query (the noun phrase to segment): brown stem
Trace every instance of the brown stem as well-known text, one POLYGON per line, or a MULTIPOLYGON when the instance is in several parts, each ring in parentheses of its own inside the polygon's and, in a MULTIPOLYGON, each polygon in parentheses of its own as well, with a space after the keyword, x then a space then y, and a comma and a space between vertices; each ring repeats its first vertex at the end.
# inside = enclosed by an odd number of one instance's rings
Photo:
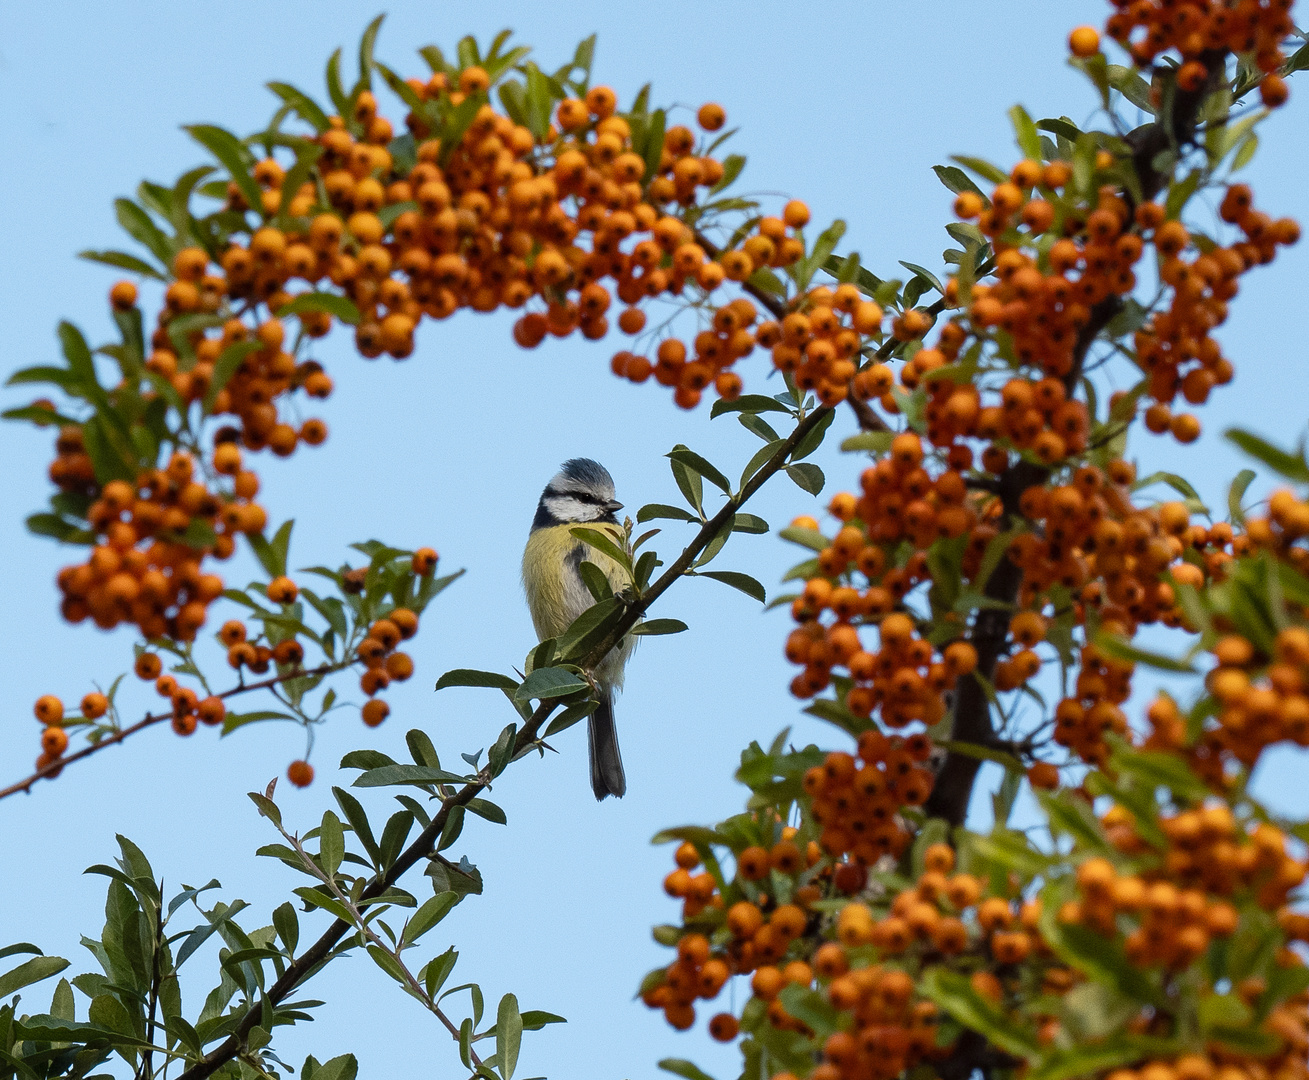
MULTIPOLYGON (((4 788, 0 788, 0 799, 24 791, 29 791, 38 780, 46 777, 55 778, 65 766, 88 757, 110 746, 123 742, 127 737, 165 720, 172 720, 174 713, 170 711, 165 713, 149 714, 134 724, 118 730, 111 735, 72 754, 50 763, 34 771, 31 775, 4 788)), ((355 661, 345 661, 335 664, 329 664, 307 671, 299 671, 277 676, 255 683, 242 684, 215 695, 221 699, 225 699, 255 690, 271 688, 292 679, 331 674, 348 668, 355 661)))
MULTIPOLYGON (((1207 91, 1176 94, 1171 116, 1132 132, 1133 161, 1144 196, 1149 200, 1159 193, 1170 174, 1154 169, 1154 159, 1161 151, 1193 142, 1197 111, 1207 91)), ((953 751, 947 754, 937 774, 933 791, 924 812, 959 826, 965 819, 981 759, 953 751)), ((974 674, 958 679, 950 737, 953 742, 992 748, 997 740, 985 691, 974 674)), ((1007 644, 1009 615, 1005 607, 979 610, 969 637, 978 654, 977 673, 989 680, 1007 644)), ((1028 486, 1046 483, 1051 470, 1022 460, 1008 468, 999 478, 999 494, 1004 509, 1000 527, 1008 529, 1021 515, 1017 502, 1028 486)), ((1089 321, 1080 331, 1074 347, 1074 365, 1064 382, 1071 397, 1082 372, 1088 351, 1098 335, 1122 308, 1121 298, 1112 295, 1094 306, 1089 321)), ((1010 606, 1016 599, 1022 582, 1022 571, 1006 556, 984 585, 984 596, 1010 606)), ((1211 81, 1221 75, 1226 54, 1210 53, 1203 58, 1211 71, 1211 81)))

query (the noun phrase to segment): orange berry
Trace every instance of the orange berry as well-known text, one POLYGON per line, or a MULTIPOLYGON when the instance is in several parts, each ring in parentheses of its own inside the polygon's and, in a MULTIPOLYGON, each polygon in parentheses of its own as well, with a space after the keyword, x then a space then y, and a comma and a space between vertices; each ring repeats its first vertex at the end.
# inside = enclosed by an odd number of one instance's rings
POLYGON ((67 734, 61 727, 51 726, 44 730, 41 737, 41 744, 43 752, 48 758, 56 758, 61 757, 68 745, 69 740, 67 734))
POLYGON ((786 225, 793 228, 802 228, 810 221, 810 212, 808 206, 801 200, 791 200, 785 206, 783 212, 783 219, 786 225))
POLYGON ((701 128, 707 131, 717 131, 723 127, 726 117, 724 109, 716 103, 706 103, 698 110, 697 120, 701 128))
POLYGON ((291 763, 286 771, 288 779, 295 787, 304 788, 312 783, 314 776, 314 769, 306 760, 296 760, 291 763))
POLYGON ((80 706, 82 714, 87 720, 94 720, 104 715, 108 711, 109 702, 105 695, 94 691, 84 696, 80 706))
POLYGON ((125 311, 135 307, 137 302, 138 292, 136 285, 129 281, 124 280, 116 283, 110 288, 109 297, 111 304, 116 310, 125 311))
POLYGON ((1069 48, 1074 56, 1084 59, 1096 54, 1100 48, 1099 32, 1093 26, 1082 26, 1073 30, 1069 37, 1069 48))
POLYGON ((221 698, 212 695, 198 702, 196 712, 199 721, 209 726, 215 726, 222 723, 225 718, 226 712, 225 705, 221 698))
POLYGON ((271 602, 279 604, 289 604, 294 602, 298 596, 298 586, 286 576, 278 576, 271 581, 267 587, 267 596, 271 602))
POLYGON ((59 724, 64 718, 64 707, 60 699, 53 695, 44 695, 38 698, 34 706, 34 714, 37 720, 46 725, 59 724))
POLYGON ((437 564, 438 558, 437 552, 431 548, 425 547, 416 550, 412 558, 412 569, 414 573, 423 576, 428 576, 433 572, 437 564))
POLYGON ((713 1039, 720 1042, 729 1042, 735 1039, 739 1031, 739 1023, 736 1017, 730 1013, 720 1013, 711 1018, 708 1028, 710 1034, 713 1039))
POLYGON ((364 724, 369 727, 377 727, 386 719, 390 712, 389 705, 383 700, 375 698, 366 702, 362 707, 361 714, 364 724))

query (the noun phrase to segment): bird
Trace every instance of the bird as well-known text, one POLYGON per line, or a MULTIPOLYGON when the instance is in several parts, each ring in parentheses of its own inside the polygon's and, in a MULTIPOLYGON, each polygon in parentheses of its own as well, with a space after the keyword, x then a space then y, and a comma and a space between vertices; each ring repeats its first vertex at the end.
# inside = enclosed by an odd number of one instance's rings
MULTIPOLYGON (((615 497, 615 485, 609 471, 592 459, 574 458, 565 462, 542 491, 524 553, 522 573, 528 608, 540 641, 562 635, 575 619, 595 603, 580 573, 582 561, 593 563, 603 572, 616 593, 628 584, 624 569, 608 556, 571 535, 573 527, 584 526, 608 533, 621 548, 627 540, 615 514, 624 507, 615 497)), ((598 706, 587 719, 591 786, 597 800, 625 795, 626 784, 613 713, 614 694, 622 688, 624 669, 636 641, 629 636, 611 650, 592 673, 599 692, 598 706)))

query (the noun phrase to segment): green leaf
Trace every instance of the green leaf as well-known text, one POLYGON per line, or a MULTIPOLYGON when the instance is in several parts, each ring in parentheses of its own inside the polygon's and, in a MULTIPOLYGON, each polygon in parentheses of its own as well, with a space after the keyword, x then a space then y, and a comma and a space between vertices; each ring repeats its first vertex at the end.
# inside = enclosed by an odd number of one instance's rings
POLYGON ((1306 464, 1303 449, 1294 454, 1285 451, 1243 429, 1233 428, 1224 433, 1226 438, 1244 452, 1262 462, 1280 475, 1298 483, 1309 483, 1309 464, 1306 464))
POLYGON ((376 787, 412 784, 421 786, 442 783, 466 783, 470 778, 441 769, 425 766, 394 764, 367 770, 354 780, 353 787, 376 787))
POLYGON ((323 871, 329 876, 335 875, 345 855, 344 831, 340 820, 332 810, 326 810, 323 815, 320 827, 320 861, 323 871))
POLYGON ((78 254, 79 258, 135 273, 161 281, 166 281, 167 277, 145 261, 129 254, 113 250, 100 251, 86 250, 78 254))
POLYGON ((1094 981, 1103 984, 1136 1001, 1154 1003, 1161 999, 1152 974, 1137 968, 1128 960, 1120 940, 1104 938, 1088 927, 1059 922, 1058 913, 1064 902, 1075 897, 1075 884, 1070 879, 1061 879, 1046 886, 1042 893, 1041 935, 1059 957, 1094 981))
POLYGON ((599 705, 598 701, 591 699, 570 706, 553 716, 542 738, 547 738, 572 726, 598 709, 599 705))
POLYGON ((654 519, 671 519, 694 523, 700 521, 696 516, 678 507, 658 503, 645 505, 638 510, 636 522, 641 523, 654 519))
POLYGON ((803 490, 815 496, 821 492, 825 483, 825 478, 821 469, 815 464, 807 462, 785 466, 785 470, 788 476, 803 490))
POLYGON ((262 205, 261 190, 249 171, 249 152, 235 135, 215 125, 190 125, 183 128, 198 142, 207 148, 226 169, 251 209, 259 212, 262 205))
POLYGON ((523 1030, 538 1030, 550 1024, 567 1022, 565 1018, 549 1012, 540 1010, 529 1010, 521 1014, 523 1030))
POLYGON ((700 571, 697 576, 712 578, 730 586, 742 592, 761 603, 766 603, 767 595, 764 586, 754 578, 747 574, 729 571, 700 571))
POLYGON ((27 530, 35 535, 51 537, 63 543, 86 545, 95 544, 95 533, 79 526, 55 514, 42 512, 30 515, 25 522, 27 530))
POLYGON ((828 429, 835 419, 836 414, 834 409, 828 409, 820 414, 818 421, 802 438, 791 453, 790 458, 792 462, 797 462, 810 455, 819 448, 828 429))
POLYGON ((989 205, 989 201, 978 185, 959 168, 952 166, 933 165, 933 171, 941 182, 947 189, 956 194, 961 194, 965 192, 972 192, 982 197, 983 201, 989 205))
POLYGON ((1156 1057, 1165 1058, 1174 1056, 1178 1051, 1177 1044, 1169 1041, 1138 1036, 1118 1036, 1104 1041, 1050 1051, 1038 1067, 1026 1073, 1026 1080, 1078 1080, 1083 1077, 1098 1075, 1145 1058, 1156 1057))
POLYGON ((342 322, 351 325, 357 325, 361 319, 360 312, 354 303, 345 297, 323 292, 306 292, 299 295, 278 309, 277 316, 282 318, 307 312, 326 312, 342 322))
POLYGON ((69 961, 60 957, 43 955, 34 957, 0 976, 0 1000, 6 999, 24 987, 55 975, 69 966, 69 961))
POLYGON ((564 697, 589 689, 590 684, 568 669, 557 667, 548 667, 535 670, 529 674, 513 693, 514 701, 526 703, 532 699, 545 700, 564 697))
POLYGON ((152 253, 164 267, 170 268, 176 247, 173 241, 164 234, 150 217, 148 213, 135 203, 125 198, 117 198, 114 203, 117 220, 123 229, 152 253))
POLYGON ((734 517, 731 531, 757 535, 767 534, 770 529, 768 522, 756 515, 745 513, 737 513, 734 517))
POLYGON ((687 624, 677 619, 665 618, 648 620, 639 623, 629 631, 629 636, 659 636, 685 632, 688 628, 687 624))
POLYGON ((361 38, 359 56, 359 80, 366 88, 371 88, 371 78, 373 67, 373 57, 376 38, 386 14, 382 14, 374 18, 367 26, 361 38))
POLYGON ((293 892, 305 902, 310 905, 327 911, 336 918, 348 923, 353 922, 351 914, 339 901, 312 887, 305 886, 294 889, 293 892))
POLYGON ((327 116, 318 104, 307 95, 290 84, 278 82, 270 82, 265 85, 319 134, 326 132, 330 126, 327 116))
POLYGON ((1008 181, 1009 177, 1003 170, 979 158, 956 155, 952 155, 950 159, 961 165, 994 184, 999 184, 1008 181))
POLYGON ((1039 163, 1042 159, 1042 148, 1038 131, 1029 114, 1019 105, 1015 105, 1008 112, 1015 131, 1018 145, 1026 157, 1039 163))
POLYGON ((574 527, 569 530, 572 536, 607 556, 630 573, 633 569, 630 556, 614 539, 612 534, 594 528, 582 527, 574 527))
POLYGON ((412 944, 441 921, 458 902, 460 895, 452 891, 444 891, 434 896, 421 905, 407 922, 401 936, 402 947, 412 944))
POLYGON ((889 451, 891 443, 897 433, 889 431, 866 431, 847 437, 841 444, 841 450, 846 452, 869 451, 876 453, 885 453, 889 451))
POLYGON ((715 1079, 688 1060, 682 1059, 667 1058, 660 1060, 657 1064, 660 1069, 688 1080, 713 1080, 715 1079))
POLYGON ((215 363, 209 386, 204 399, 204 409, 207 414, 212 412, 216 398, 248 356, 264 347, 261 342, 254 340, 233 343, 224 349, 215 363))
POLYGON ((711 409, 711 419, 729 412, 754 413, 769 411, 789 413, 792 411, 774 399, 765 395, 744 395, 734 400, 719 399, 715 401, 711 409))
POLYGON ((511 1080, 517 1065, 520 1049, 523 1024, 516 997, 511 993, 503 996, 499 1004, 495 1029, 496 1033, 496 1049, 497 1067, 503 1080, 511 1080))
POLYGON ((454 669, 443 674, 437 681, 435 689, 439 690, 454 686, 493 688, 509 691, 516 690, 519 684, 516 680, 502 674, 471 669, 454 669))
POLYGON ((1036 1058, 1040 1053, 1040 1046, 1035 1033, 1017 1024, 973 988, 967 976, 939 968, 929 968, 919 977, 918 990, 958 1022, 980 1034, 1000 1049, 1024 1059, 1036 1058))
POLYGON ((815 551, 822 551, 830 546, 830 541, 820 532, 814 529, 792 526, 780 530, 778 535, 784 539, 815 551))
POLYGON ((1182 798, 1199 802, 1211 794, 1209 787, 1191 768, 1183 758, 1164 752, 1135 750, 1120 738, 1114 738, 1109 740, 1112 748, 1111 759, 1115 767, 1122 772, 1149 785, 1151 789, 1163 786, 1182 798))
POLYGON ((1142 664, 1160 670, 1182 673, 1195 674, 1195 669, 1190 663, 1138 648, 1117 635, 1097 634, 1093 639, 1096 648, 1119 660, 1142 664))
POLYGON ((419 976, 429 997, 435 999, 441 988, 451 973, 457 961, 458 954, 452 946, 444 953, 436 957, 431 961, 419 972, 419 976))
POLYGON ((1035 789, 1034 793, 1045 812, 1052 832, 1062 832, 1071 836, 1081 847, 1096 851, 1106 851, 1109 846, 1094 812, 1085 800, 1066 792, 1049 792, 1035 789))
POLYGON ((1232 523, 1238 525, 1244 525, 1245 517, 1242 505, 1243 498, 1250 485, 1256 477, 1256 473, 1249 469, 1242 469, 1233 480, 1229 489, 1228 498, 1229 518, 1232 523))
POLYGON ((731 484, 723 474, 706 459, 685 447, 680 445, 665 455, 671 459, 684 465, 728 494, 731 494, 731 484))
MULTIPOLYGON (((595 603, 578 617, 558 640, 559 655, 563 657, 573 657, 584 655, 601 642, 625 612, 625 605, 617 598, 610 596, 595 603)), ((589 563, 583 562, 578 569, 594 566, 589 563)))
POLYGON ((469 811, 481 817, 494 823, 503 825, 507 824, 507 816, 501 807, 485 799, 473 798, 466 805, 469 811))
POLYGON ((275 930, 282 941, 288 954, 294 955, 299 933, 298 918, 294 906, 289 902, 285 902, 274 909, 272 917, 275 930))

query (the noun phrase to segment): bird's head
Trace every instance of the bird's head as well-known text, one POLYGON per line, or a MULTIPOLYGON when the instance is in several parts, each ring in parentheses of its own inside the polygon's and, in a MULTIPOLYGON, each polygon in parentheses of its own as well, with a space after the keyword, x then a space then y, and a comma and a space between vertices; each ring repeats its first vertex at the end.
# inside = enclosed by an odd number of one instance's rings
POLYGON ((565 462, 543 491, 533 528, 556 524, 600 522, 616 523, 615 513, 624 506, 615 499, 614 483, 608 471, 596 461, 583 458, 574 458, 565 462))

